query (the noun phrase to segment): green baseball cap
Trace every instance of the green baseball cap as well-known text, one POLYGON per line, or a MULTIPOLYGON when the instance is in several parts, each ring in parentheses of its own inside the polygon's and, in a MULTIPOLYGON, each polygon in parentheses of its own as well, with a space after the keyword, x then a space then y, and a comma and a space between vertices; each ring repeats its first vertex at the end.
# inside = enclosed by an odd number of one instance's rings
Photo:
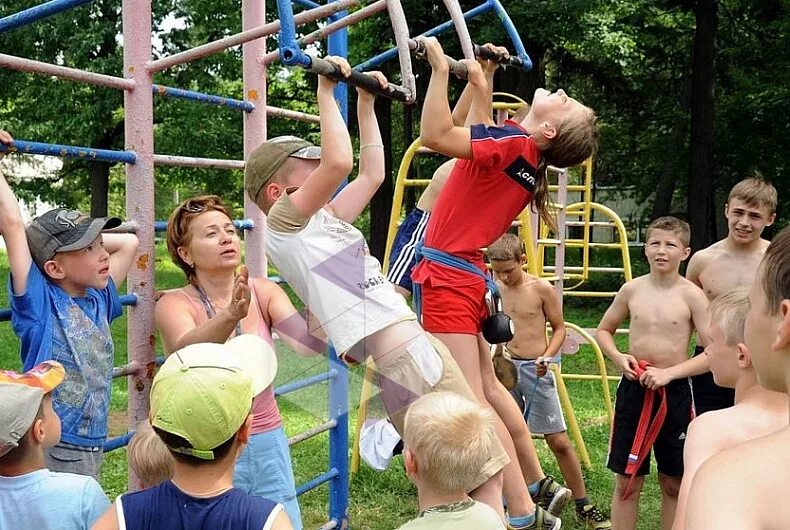
POLYGON ((214 460, 213 450, 234 436, 251 412, 253 398, 271 384, 277 371, 277 359, 272 347, 257 335, 245 334, 234 338, 223 344, 211 343, 200 343, 187 346, 171 354, 162 366, 154 379, 150 396, 151 410, 150 417, 152 426, 187 440, 192 447, 168 447, 173 451, 207 460, 214 460))
POLYGON ((281 136, 269 140, 263 143, 250 153, 245 165, 245 189, 251 200, 256 201, 261 190, 274 175, 289 157, 313 160, 321 158, 321 149, 306 140, 293 136, 281 136))

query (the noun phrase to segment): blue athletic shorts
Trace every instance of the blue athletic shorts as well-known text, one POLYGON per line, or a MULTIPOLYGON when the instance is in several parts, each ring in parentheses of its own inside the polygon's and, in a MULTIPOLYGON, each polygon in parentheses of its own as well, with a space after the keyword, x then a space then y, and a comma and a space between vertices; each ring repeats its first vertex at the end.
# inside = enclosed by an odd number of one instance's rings
POLYGON ((390 255, 389 267, 387 277, 388 281, 409 291, 413 291, 411 276, 412 271, 417 262, 415 254, 416 245, 423 239, 430 215, 429 211, 425 212, 418 208, 414 208, 406 217, 400 226, 396 235, 390 255))

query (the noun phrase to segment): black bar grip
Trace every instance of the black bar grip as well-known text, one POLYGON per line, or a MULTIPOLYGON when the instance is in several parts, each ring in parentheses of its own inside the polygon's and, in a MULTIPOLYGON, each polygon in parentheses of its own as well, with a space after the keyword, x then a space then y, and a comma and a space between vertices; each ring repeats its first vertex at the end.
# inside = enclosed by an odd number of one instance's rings
POLYGON ((348 78, 343 76, 339 67, 323 59, 315 57, 311 57, 311 65, 304 68, 308 71, 315 74, 324 76, 335 81, 341 81, 360 88, 377 95, 400 101, 407 101, 411 95, 409 90, 404 87, 390 83, 386 89, 382 88, 377 80, 371 76, 354 70, 351 71, 351 75, 348 78))
MULTIPOLYGON (((447 60, 450 72, 460 78, 466 79, 468 75, 467 67, 462 63, 446 55, 445 58, 447 60)), ((410 51, 419 59, 425 60, 426 56, 426 52, 425 48, 421 42, 410 38, 409 43, 410 51)))
POLYGON ((524 69, 524 65, 522 59, 517 56, 505 56, 478 44, 474 44, 473 47, 475 56, 485 59, 494 61, 504 66, 511 66, 524 69))

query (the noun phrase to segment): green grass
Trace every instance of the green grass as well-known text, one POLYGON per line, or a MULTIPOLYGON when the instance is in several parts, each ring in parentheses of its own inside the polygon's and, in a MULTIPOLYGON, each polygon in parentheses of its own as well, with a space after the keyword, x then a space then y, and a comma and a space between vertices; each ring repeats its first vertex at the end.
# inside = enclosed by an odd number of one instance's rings
MULTIPOLYGON (((351 529, 389 530, 395 528, 415 515, 417 509, 416 491, 403 473, 401 458, 396 458, 386 472, 380 473, 369 468, 363 463, 361 470, 351 478, 349 515, 351 529)), ((602 508, 608 510, 613 488, 613 474, 604 467, 609 433, 599 382, 569 381, 568 386, 574 407, 592 462, 592 469, 584 470, 589 497, 602 508)), ((293 435, 326 420, 326 384, 298 391, 278 399, 288 435, 293 435)), ((292 458, 298 485, 326 471, 328 459, 327 433, 292 447, 292 458)), ((280 365, 276 385, 325 371, 326 360, 300 358, 278 344, 280 365)), ((126 452, 122 449, 106 455, 100 482, 111 499, 126 490, 126 452)), ((306 528, 316 528, 325 522, 327 513, 327 486, 323 485, 299 498, 306 528)), ((660 497, 655 477, 647 481, 641 500, 639 530, 659 528, 660 497)), ((565 319, 584 327, 595 327, 607 304, 592 301, 573 300, 566 309, 565 319)), ((0 368, 20 369, 19 344, 8 323, 0 325, 0 368)), ((111 435, 125 433, 126 378, 114 380, 112 397, 111 435)), ((170 263, 160 247, 157 253, 156 269, 158 290, 183 285, 183 275, 170 263)), ((583 345, 578 353, 564 358, 563 373, 595 373, 592 349, 583 345)), ((350 430, 353 435, 363 373, 357 368, 350 371, 350 430)), ((126 363, 126 315, 113 322, 112 329, 116 347, 116 365, 126 363)), ((535 440, 545 472, 561 477, 553 456, 543 441, 535 440)), ((569 509, 565 512, 564 529, 582 529, 569 509)), ((0 278, 6 281, 8 277, 8 266, 5 254, 0 253, 0 278)), ((8 307, 7 291, 0 288, 0 307, 8 307)))

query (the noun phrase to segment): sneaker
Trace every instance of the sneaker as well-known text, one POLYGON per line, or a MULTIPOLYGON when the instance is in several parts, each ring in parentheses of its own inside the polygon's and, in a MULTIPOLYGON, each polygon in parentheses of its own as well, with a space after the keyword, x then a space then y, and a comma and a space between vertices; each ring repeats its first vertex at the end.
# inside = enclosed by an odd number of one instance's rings
POLYGON ((581 509, 577 509, 577 516, 584 524, 586 529, 593 530, 611 530, 612 526, 611 522, 598 508, 591 504, 587 504, 581 509))
POLYGON ((560 484, 552 476, 548 475, 541 480, 538 495, 532 498, 534 503, 544 508, 553 516, 559 516, 565 507, 572 499, 572 494, 571 490, 560 484))
MULTIPOLYGON (((535 519, 534 523, 526 527, 521 528, 517 530, 560 530, 562 525, 561 520, 558 518, 552 515, 539 506, 536 506, 535 519)), ((507 525, 508 530, 516 530, 513 526, 507 525)))

